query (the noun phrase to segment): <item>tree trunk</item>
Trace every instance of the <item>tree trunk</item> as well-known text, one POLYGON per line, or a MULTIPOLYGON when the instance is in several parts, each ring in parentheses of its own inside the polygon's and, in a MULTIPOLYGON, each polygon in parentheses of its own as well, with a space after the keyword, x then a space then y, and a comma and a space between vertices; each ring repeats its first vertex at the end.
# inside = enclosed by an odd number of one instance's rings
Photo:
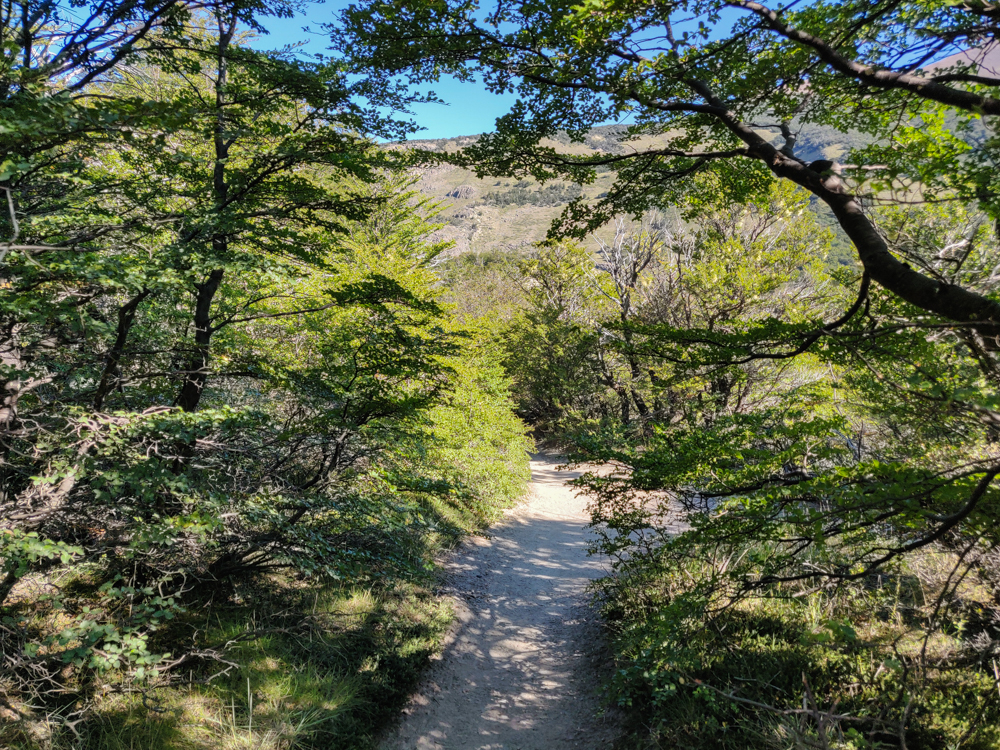
POLYGON ((212 271, 205 281, 196 285, 197 293, 194 318, 195 328, 195 352, 188 364, 183 385, 175 403, 186 412, 192 412, 197 408, 207 380, 211 338, 213 333, 211 325, 211 310, 212 302, 222 280, 224 271, 220 268, 212 271))
MULTIPOLYGON (((175 403, 186 412, 192 412, 198 407, 209 373, 210 346, 213 333, 211 309, 214 298, 224 276, 224 269, 217 268, 201 283, 195 285, 197 292, 194 317, 195 329, 195 352, 190 361, 186 371, 184 383, 175 403)), ((228 19, 217 16, 219 31, 217 54, 217 76, 215 86, 215 126, 213 140, 215 159, 213 174, 213 198, 217 221, 225 211, 228 199, 228 187, 226 169, 231 143, 226 124, 228 70, 227 53, 236 28, 237 19, 234 12, 228 19)), ((228 254, 228 237, 223 233, 217 232, 212 235, 211 244, 214 257, 221 260, 228 254)))
POLYGON ((120 361, 131 329, 135 319, 138 307, 152 292, 144 290, 118 310, 118 322, 116 339, 108 353, 104 370, 94 398, 94 411, 100 411, 107 395, 113 388, 118 379, 120 361))

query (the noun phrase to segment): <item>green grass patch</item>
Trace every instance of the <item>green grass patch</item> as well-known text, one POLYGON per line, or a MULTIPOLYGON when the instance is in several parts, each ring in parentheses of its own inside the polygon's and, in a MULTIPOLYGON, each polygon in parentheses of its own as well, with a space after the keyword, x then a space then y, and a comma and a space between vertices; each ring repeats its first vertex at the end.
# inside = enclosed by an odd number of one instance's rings
POLYGON ((88 750, 215 750, 309 748, 374 748, 379 730, 396 716, 417 683, 431 655, 439 650, 452 615, 447 605, 416 584, 401 584, 382 590, 329 586, 317 589, 274 579, 242 591, 223 604, 205 604, 163 636, 157 646, 166 646, 168 636, 179 647, 200 647, 218 657, 193 660, 154 681, 109 683, 87 700, 85 719, 73 725, 74 716, 84 705, 78 703, 34 717, 31 710, 22 706, 23 719, 10 718, 0 729, 0 746, 29 750, 84 748, 88 750))

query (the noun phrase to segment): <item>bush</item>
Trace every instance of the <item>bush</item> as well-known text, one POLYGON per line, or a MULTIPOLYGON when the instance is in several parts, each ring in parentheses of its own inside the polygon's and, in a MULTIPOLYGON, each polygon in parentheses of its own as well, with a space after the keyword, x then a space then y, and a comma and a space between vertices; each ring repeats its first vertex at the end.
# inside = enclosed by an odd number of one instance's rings
MULTIPOLYGON (((803 585, 770 586, 751 597, 738 597, 719 584, 728 579, 733 557, 713 557, 708 550, 686 563, 663 559, 661 567, 647 564, 601 582, 597 588, 612 632, 617 666, 610 688, 611 699, 631 712, 636 741, 654 748, 841 748, 900 748, 903 735, 907 746, 939 750, 956 747, 986 750, 1000 743, 1000 705, 995 699, 996 682, 988 648, 983 649, 983 637, 996 627, 998 611, 987 590, 972 580, 949 594, 949 576, 960 563, 956 554, 938 548, 882 574, 855 583, 814 591, 803 585)), ((749 547, 738 552, 748 558, 769 554, 769 550, 749 547)))

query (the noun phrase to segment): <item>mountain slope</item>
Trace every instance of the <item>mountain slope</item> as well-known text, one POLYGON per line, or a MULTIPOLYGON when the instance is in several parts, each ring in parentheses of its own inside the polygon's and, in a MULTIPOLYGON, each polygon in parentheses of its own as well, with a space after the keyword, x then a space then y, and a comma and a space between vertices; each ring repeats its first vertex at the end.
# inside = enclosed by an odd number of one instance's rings
MULTIPOLYGON (((511 179, 479 178, 469 170, 445 164, 436 165, 416 170, 417 188, 426 195, 444 203, 441 219, 447 223, 437 234, 436 239, 450 239, 454 244, 448 255, 467 253, 516 252, 527 248, 544 239, 549 228, 568 203, 578 194, 596 202, 610 187, 615 176, 610 172, 599 173, 594 183, 580 187, 557 181, 541 185, 531 178, 511 179)), ((542 143, 564 152, 578 154, 620 153, 663 145, 667 136, 644 136, 638 139, 624 140, 625 127, 610 125, 592 129, 581 143, 575 143, 562 134, 554 140, 542 143)), ((855 133, 841 133, 830 127, 807 124, 801 126, 796 152, 805 161, 840 158, 852 148, 864 145, 867 139, 855 133)), ((406 145, 416 149, 437 153, 451 152, 475 142, 479 137, 474 135, 445 139, 409 141, 406 145)), ((611 233, 611 227, 605 227, 597 233, 603 236, 611 233)))

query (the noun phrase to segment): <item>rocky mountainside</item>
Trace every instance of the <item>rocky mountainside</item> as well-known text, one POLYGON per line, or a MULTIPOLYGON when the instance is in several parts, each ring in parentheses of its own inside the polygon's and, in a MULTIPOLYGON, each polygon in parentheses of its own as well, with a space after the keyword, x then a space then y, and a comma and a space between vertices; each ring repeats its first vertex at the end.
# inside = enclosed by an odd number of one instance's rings
MULTIPOLYGON (((448 255, 522 250, 543 239, 552 223, 570 201, 581 195, 594 201, 608 190, 613 180, 612 172, 599 173, 594 183, 582 186, 555 181, 541 185, 532 179, 481 179, 468 170, 449 165, 438 165, 417 170, 417 186, 422 193, 442 202, 445 207, 440 218, 447 223, 438 233, 439 238, 451 240, 454 244, 448 255)), ((571 143, 567 136, 545 144, 574 154, 617 153, 658 145, 655 135, 623 142, 624 127, 604 126, 592 130, 582 143, 571 143)), ((844 134, 827 127, 805 125, 799 137, 796 154, 807 161, 822 158, 835 159, 864 141, 855 134, 844 134)), ((475 142, 478 136, 462 136, 448 139, 409 141, 407 146, 437 153, 453 151, 475 142)), ((610 234, 610 227, 606 227, 597 234, 610 234)))

